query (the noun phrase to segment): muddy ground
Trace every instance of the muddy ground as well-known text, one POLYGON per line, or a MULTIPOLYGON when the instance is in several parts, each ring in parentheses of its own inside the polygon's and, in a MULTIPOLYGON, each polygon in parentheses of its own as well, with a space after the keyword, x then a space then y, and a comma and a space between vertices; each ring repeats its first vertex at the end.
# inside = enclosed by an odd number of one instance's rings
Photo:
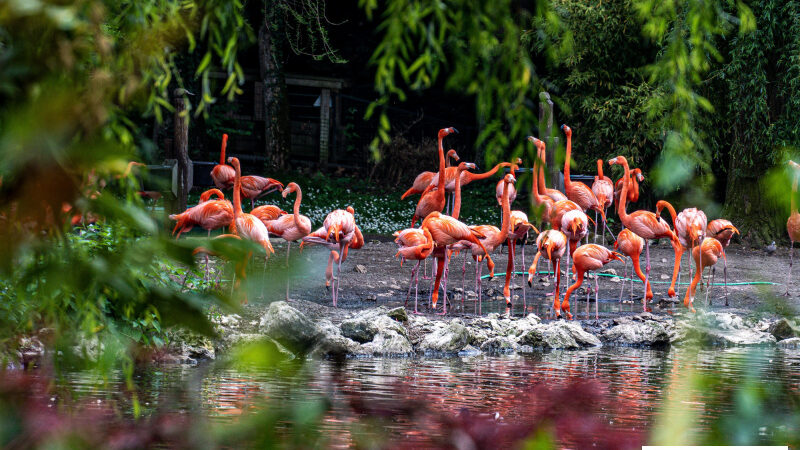
MULTIPOLYGON (((759 312, 771 315, 798 309, 800 301, 800 280, 793 280, 790 297, 782 297, 789 265, 789 248, 780 248, 771 256, 762 251, 733 244, 727 249, 729 306, 725 306, 721 259, 718 263, 714 283, 709 296, 712 306, 705 303, 705 288, 699 288, 695 300, 695 307, 742 314, 759 312), (772 282, 778 285, 736 285, 743 282, 772 282)), ((338 302, 343 317, 355 310, 383 305, 392 307, 403 305, 408 291, 410 275, 415 262, 406 262, 401 269, 399 260, 394 258, 397 246, 386 237, 368 237, 362 249, 351 251, 341 266, 341 285, 338 302)), ((493 312, 518 316, 531 312, 548 319, 552 298, 544 295, 553 290, 554 282, 542 273, 536 278, 532 290, 526 283, 527 276, 517 275, 511 283, 514 302, 509 311, 502 299, 504 276, 483 280, 482 315, 493 312), (523 302, 523 285, 525 285, 525 298, 523 302)), ((331 293, 325 287, 324 273, 329 251, 319 246, 305 248, 301 255, 294 244, 288 270, 291 274, 290 299, 311 302, 328 307, 332 306, 331 293)), ((689 283, 686 253, 683 258, 682 272, 677 298, 669 299, 667 292, 673 267, 673 249, 664 240, 650 249, 654 298, 649 306, 654 313, 684 314, 683 298, 689 283)), ((276 254, 268 261, 265 288, 262 295, 258 269, 251 273, 250 302, 241 313, 254 319, 262 313, 269 302, 285 299, 286 243, 273 239, 276 254)), ((636 279, 630 296, 630 283, 616 279, 612 273, 598 278, 600 319, 642 312, 643 284, 636 279)), ((448 317, 475 316, 476 312, 474 273, 476 263, 469 257, 466 264, 465 298, 461 292, 463 255, 453 259, 448 287, 448 317)), ((579 289, 570 302, 575 319, 594 319, 594 293, 587 298, 585 291, 579 289)), ((421 274, 419 284, 419 311, 433 318, 435 313, 430 309, 428 299, 432 280, 424 280, 421 274)), ((526 271, 535 254, 532 238, 526 248, 524 265, 519 247, 516 256, 516 271, 526 271)), ((496 275, 504 273, 507 261, 507 250, 493 254, 496 275)), ((625 266, 620 262, 615 261, 605 266, 624 278, 625 266)), ((408 307, 410 313, 414 307, 414 291, 412 287, 408 307)), ((568 284, 563 275, 561 285, 562 300, 568 284)), ((547 262, 540 261, 539 271, 547 271, 547 262)), ((586 279, 583 286, 594 285, 594 279, 586 279)), ((331 310, 320 308, 320 313, 329 315, 331 310)), ((627 270, 630 277, 631 265, 628 261, 627 270)), ((332 320, 337 321, 337 314, 333 313, 332 320)), ((437 312, 441 310, 441 296, 437 312)), ((483 274, 488 274, 484 263, 483 274)), ((428 263, 428 276, 432 272, 428 263)))

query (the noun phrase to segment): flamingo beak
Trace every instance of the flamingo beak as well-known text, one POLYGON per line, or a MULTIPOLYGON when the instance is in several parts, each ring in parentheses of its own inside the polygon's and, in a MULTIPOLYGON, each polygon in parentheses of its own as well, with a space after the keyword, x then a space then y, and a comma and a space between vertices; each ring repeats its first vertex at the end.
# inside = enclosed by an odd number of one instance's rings
POLYGON ((535 144, 537 139, 533 136, 527 136, 527 140, 535 144))
POLYGON ((455 133, 457 134, 459 133, 458 130, 453 127, 450 127, 450 131, 451 133, 455 133))
POLYGON ((739 230, 734 226, 731 226, 733 230, 736 234, 740 234, 739 230))
POLYGON ((612 254, 612 258, 618 260, 622 262, 624 262, 623 258, 621 257, 624 256, 620 253, 616 252, 611 252, 612 254))

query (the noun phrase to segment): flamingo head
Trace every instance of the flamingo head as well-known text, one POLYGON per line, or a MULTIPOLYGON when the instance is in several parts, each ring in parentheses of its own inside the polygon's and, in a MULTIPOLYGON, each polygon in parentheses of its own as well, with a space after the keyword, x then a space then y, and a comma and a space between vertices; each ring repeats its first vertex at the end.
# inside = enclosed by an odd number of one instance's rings
POLYGON ((353 215, 354 215, 354 208, 351 206, 347 206, 346 209, 346 211, 353 215))
POLYGON ((438 137, 441 138, 453 133, 458 133, 458 131, 453 127, 447 127, 449 128, 444 128, 439 130, 438 137))
POLYGON ((789 166, 796 170, 800 169, 800 164, 797 163, 791 160, 787 161, 787 162, 789 166))
POLYGON ((531 135, 532 136, 527 136, 527 140, 535 145, 537 144, 538 139, 535 137, 531 135))
POLYGON ((341 239, 343 236, 342 228, 341 224, 336 223, 332 226, 328 233, 327 239, 330 241, 331 235, 333 235, 336 242, 339 243, 341 239))
POLYGON ((449 149, 446 156, 449 158, 453 158, 456 161, 460 161, 460 158, 456 152, 455 149, 449 149))
POLYGON ((282 192, 282 198, 286 198, 289 193, 298 191, 299 189, 299 185, 298 185, 294 182, 290 182, 282 192))
POLYGON ((459 163, 458 168, 459 171, 472 170, 472 171, 477 170, 477 168, 476 164, 468 162, 463 162, 459 163))
POLYGON ((513 174, 509 173, 505 175, 504 180, 507 183, 511 184, 515 184, 516 183, 516 179, 513 174))
POLYGON ((569 224, 570 229, 573 235, 577 235, 578 231, 582 229, 583 227, 583 223, 579 217, 576 217, 572 219, 572 220, 569 224))
POLYGON ((616 157, 609 160, 608 163, 610 165, 620 164, 619 165, 627 164, 627 160, 625 157, 620 155, 616 157))
POLYGON ((227 157, 227 162, 236 169, 239 169, 240 171, 240 163, 237 157, 230 157, 228 159, 227 157))
POLYGON ((623 256, 621 253, 613 251, 608 252, 610 253, 608 261, 616 260, 623 261, 623 256))
POLYGON ((561 129, 565 134, 567 137, 571 137, 572 133, 572 132, 571 128, 567 125, 566 124, 562 124, 561 129))
POLYGON ((644 181, 644 177, 640 168, 635 168, 633 171, 634 174, 639 183, 644 181))

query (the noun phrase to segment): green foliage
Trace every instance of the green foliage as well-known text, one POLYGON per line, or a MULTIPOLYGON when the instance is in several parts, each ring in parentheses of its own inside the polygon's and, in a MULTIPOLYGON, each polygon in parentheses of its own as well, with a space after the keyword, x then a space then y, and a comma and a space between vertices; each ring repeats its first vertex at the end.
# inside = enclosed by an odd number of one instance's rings
MULTIPOLYGON (((368 107, 367 117, 379 113, 379 127, 371 148, 377 153, 379 143, 389 144, 390 140, 390 123, 384 107, 394 99, 405 100, 407 91, 422 91, 440 83, 447 89, 475 97, 477 115, 481 126, 476 145, 486 149, 488 163, 523 154, 525 138, 538 122, 535 103, 530 102, 539 95, 535 67, 521 39, 532 13, 511 1, 479 2, 460 0, 430 2, 391 0, 383 4, 383 21, 379 27, 382 37, 372 57, 376 72, 375 89, 381 97, 368 107)), ((547 2, 537 2, 534 14, 550 24, 557 18, 549 12, 547 2)), ((378 2, 360 0, 369 17, 378 6, 378 2)))

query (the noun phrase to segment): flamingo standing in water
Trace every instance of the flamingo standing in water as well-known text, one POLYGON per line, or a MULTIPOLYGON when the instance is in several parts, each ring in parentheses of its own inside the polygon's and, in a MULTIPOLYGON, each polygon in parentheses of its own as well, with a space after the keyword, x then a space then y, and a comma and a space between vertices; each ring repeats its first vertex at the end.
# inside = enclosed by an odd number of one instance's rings
POLYGON ((571 143, 572 131, 570 127, 565 124, 560 127, 567 137, 565 162, 564 169, 564 174, 565 190, 567 198, 579 205, 583 211, 592 209, 600 213, 602 219, 605 225, 606 220, 604 206, 600 203, 592 190, 585 184, 578 182, 573 183, 570 178, 571 143))
POLYGON ((584 212, 579 209, 569 211, 562 216, 561 223, 561 231, 567 236, 569 243, 569 250, 567 256, 567 263, 566 274, 568 282, 571 280, 570 275, 570 259, 576 249, 577 245, 582 239, 588 235, 588 224, 589 218, 584 212))
MULTIPOLYGON (((730 243, 734 233, 739 234, 738 229, 729 221, 725 219, 715 219, 709 223, 706 229, 706 234, 710 237, 717 239, 721 244, 723 248, 723 254, 725 254, 725 250, 730 243)), ((725 306, 728 306, 727 279, 727 262, 725 257, 723 260, 724 264, 723 268, 724 274, 724 284, 725 306)), ((710 287, 713 287, 713 283, 715 271, 715 265, 712 269, 712 273, 710 287)))
POLYGON ((568 243, 566 235, 558 230, 551 229, 541 232, 537 238, 537 252, 531 265, 528 270, 528 286, 533 287, 532 283, 534 275, 538 273, 538 260, 542 255, 546 255, 548 262, 554 269, 553 273, 556 281, 555 285, 553 310, 560 316, 560 303, 559 299, 560 295, 560 289, 561 269, 560 262, 567 249, 568 243))
MULTIPOLYGON (((614 192, 614 187, 611 179, 603 174, 603 159, 597 159, 597 168, 598 174, 595 178, 591 188, 598 201, 602 206, 604 211, 604 215, 607 215, 607 209, 612 203, 614 192)), ((597 221, 597 213, 595 213, 595 235, 594 239, 596 243, 597 231, 596 223, 597 221)), ((603 239, 603 244, 605 244, 605 237, 604 239, 606 225, 604 218, 603 239)))
MULTIPOLYGON (((599 269, 613 260, 623 261, 622 254, 609 250, 602 246, 594 244, 586 244, 575 250, 573 257, 577 278, 576 282, 566 290, 564 301, 561 305, 561 310, 565 312, 570 321, 573 317, 570 311, 569 300, 570 296, 574 290, 581 286, 586 272, 599 269)), ((598 292, 598 283, 597 276, 595 276, 595 304, 596 320, 599 319, 598 292)), ((588 312, 588 301, 587 303, 587 314, 588 312)))
POLYGON ((439 170, 437 184, 437 189, 428 188, 422 195, 418 203, 412 218, 411 229, 415 226, 417 220, 423 219, 432 212, 436 211, 440 212, 444 209, 445 203, 445 158, 442 143, 443 138, 449 134, 458 132, 452 127, 439 130, 439 145, 438 149, 439 159, 439 170))
MULTIPOLYGON (((306 236, 311 232, 311 222, 309 218, 299 213, 300 205, 302 201, 302 191, 299 185, 291 181, 281 194, 285 199, 289 193, 296 192, 296 198, 293 209, 293 214, 287 214, 282 216, 275 220, 269 222, 267 228, 270 233, 287 241, 287 246, 286 263, 288 268, 291 243, 301 239, 306 236)), ((287 275, 287 280, 286 301, 289 297, 289 278, 287 275)))
POLYGON ((220 156, 220 163, 213 168, 211 172, 211 176, 218 189, 224 190, 233 187, 235 176, 235 172, 233 168, 225 163, 226 161, 225 157, 228 138, 228 134, 223 134, 220 156))
MULTIPOLYGON (((682 254, 684 249, 692 251, 695 245, 699 245, 705 237, 705 232, 707 225, 707 219, 705 213, 695 208, 686 208, 676 215, 674 208, 667 201, 661 200, 657 202, 657 211, 656 216, 660 215, 661 211, 665 207, 669 210, 673 220, 674 229, 681 245, 678 252, 674 271, 668 293, 671 297, 675 295, 675 291, 676 279, 679 279, 682 254)), ((691 278, 691 259, 689 262, 689 275, 691 278)))
POLYGON ((798 172, 800 172, 800 165, 791 160, 787 162, 794 171, 791 196, 791 211, 790 216, 787 221, 787 230, 790 240, 790 264, 788 274, 785 296, 789 296, 789 288, 791 281, 791 274, 793 263, 793 248, 794 242, 800 240, 800 213, 798 213, 795 199, 798 185, 798 172))
MULTIPOLYGON (((643 210, 639 210, 634 212, 629 215, 626 211, 626 206, 628 190, 628 184, 623 182, 623 189, 620 198, 620 202, 618 206, 618 213, 622 224, 634 233, 645 240, 646 262, 645 283, 645 291, 643 299, 643 308, 646 312, 647 306, 647 302, 652 296, 652 291, 648 299, 649 275, 651 267, 649 259, 649 239, 670 238, 677 259, 680 245, 677 237, 665 220, 652 212, 643 210)), ((610 165, 621 164, 625 170, 624 179, 630 179, 630 170, 626 158, 622 156, 618 156, 608 161, 610 165)))
MULTIPOLYGON (((510 298, 510 282, 515 274, 515 251, 517 240, 521 240, 522 256, 522 265, 525 266, 525 245, 529 231, 533 230, 538 234, 539 230, 529 222, 526 213, 516 210, 511 212, 510 216, 511 228, 509 232, 507 240, 508 248, 508 256, 505 280, 504 289, 504 297, 510 298)), ((525 284, 523 283, 522 287, 523 291, 523 310, 527 309, 525 284)))
MULTIPOLYGON (((623 254, 628 256, 632 260, 633 271, 646 285, 646 297, 649 301, 653 296, 651 287, 640 267, 640 258, 641 254, 644 249, 644 240, 629 229, 625 228, 619 234, 614 244, 614 248, 619 250, 623 254)), ((624 289, 624 281, 620 291, 620 302, 622 299, 622 293, 624 289)), ((627 279, 627 260, 624 260, 625 266, 625 276, 627 279)), ((631 284, 631 297, 633 290, 633 279, 632 275, 630 280, 631 284)))
MULTIPOLYGON (((696 265, 696 273, 685 295, 684 301, 684 305, 694 313, 695 309, 693 306, 694 297, 697 285, 700 281, 704 267, 714 266, 721 254, 725 259, 725 256, 722 245, 719 241, 713 238, 705 238, 699 246, 693 248, 692 252, 696 265)), ((708 289, 706 289, 706 301, 708 297, 708 289)))

